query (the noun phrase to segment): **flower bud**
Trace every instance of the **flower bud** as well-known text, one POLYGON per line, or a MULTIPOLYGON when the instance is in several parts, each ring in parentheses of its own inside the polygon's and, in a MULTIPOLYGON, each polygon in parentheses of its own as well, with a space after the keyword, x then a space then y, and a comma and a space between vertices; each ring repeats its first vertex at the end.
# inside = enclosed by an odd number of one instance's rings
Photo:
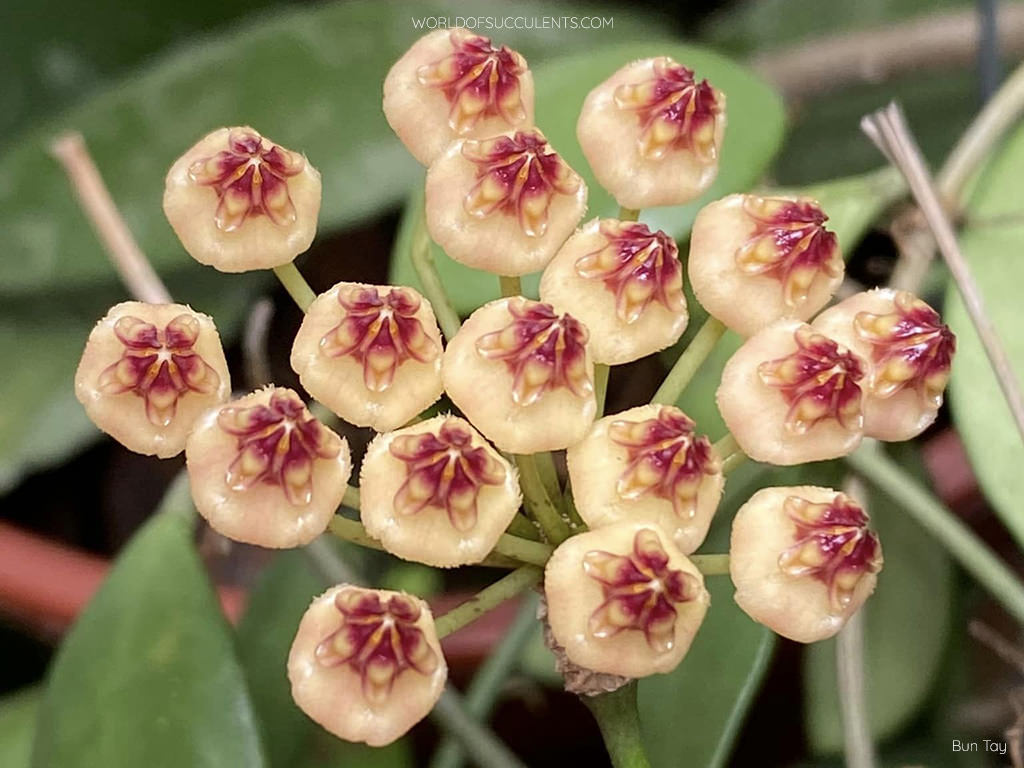
POLYGON ((181 452, 194 422, 206 409, 227 400, 231 390, 229 373, 220 338, 212 318, 181 304, 151 304, 129 301, 115 305, 90 333, 75 378, 76 395, 95 424, 127 448, 138 453, 168 458, 181 452))
POLYGON ((321 196, 320 174, 303 155, 283 148, 246 126, 219 129, 204 137, 174 163, 167 175, 163 204, 166 216, 185 248, 195 260, 224 272, 239 272, 276 267, 287 263, 308 249, 315 235, 321 196))
POLYGON ((412 155, 425 166, 431 164, 454 139, 492 136, 504 131, 532 126, 534 118, 534 89, 532 75, 524 58, 517 52, 504 45, 497 49, 488 38, 461 28, 436 30, 420 38, 391 68, 384 83, 383 109, 389 124, 412 155))
POLYGON ((573 232, 586 211, 587 188, 583 181, 552 148, 538 128, 496 135, 489 139, 454 141, 430 167, 426 178, 425 199, 426 222, 431 237, 452 259, 471 267, 506 276, 522 275, 543 269, 561 245, 573 232))
POLYGON ((540 286, 541 299, 562 312, 570 312, 584 322, 591 333, 590 349, 595 362, 612 365, 630 362, 670 346, 678 340, 687 326, 688 314, 682 286, 682 270, 675 242, 662 231, 651 232, 644 223, 595 218, 567 240, 544 271, 540 286))
POLYGON ((408 422, 441 396, 441 337, 431 305, 419 293, 408 287, 377 286, 342 282, 317 297, 307 310, 292 347, 291 364, 308 393, 348 422, 382 431, 394 429, 408 422))
POLYGON ((864 385, 864 431, 867 436, 892 442, 912 439, 933 423, 942 402, 956 346, 956 338, 934 309, 911 293, 885 288, 856 294, 822 313, 812 324, 815 328, 848 346, 867 361, 867 375, 864 385))
POLYGON ((720 413, 742 450, 752 459, 778 465, 791 465, 834 458, 851 453, 859 444, 863 435, 862 395, 861 384, 868 366, 863 359, 827 336, 796 320, 780 320, 765 328, 746 341, 726 363, 716 397, 720 413))
POLYGON ((854 501, 841 492, 813 486, 763 488, 738 510, 733 522, 730 551, 730 573, 736 589, 735 600, 744 612, 780 635, 801 643, 815 642, 835 635, 873 592, 883 561, 878 536, 868 528, 868 516, 854 501))
POLYGON ((288 658, 288 674, 295 703, 312 719, 341 739, 380 747, 395 741, 429 713, 443 691, 448 672, 429 608, 423 600, 405 593, 338 585, 312 601, 301 621, 288 658))
POLYGON ((193 500, 199 513, 221 534, 234 540, 271 548, 286 548, 304 545, 324 531, 341 502, 352 469, 348 442, 313 418, 295 391, 271 386, 254 392, 219 408, 211 409, 198 420, 186 444, 186 456, 193 500))
POLYGON ((696 198, 709 187, 717 175, 719 155, 726 123, 725 96, 705 80, 697 82, 693 71, 666 56, 630 62, 589 93, 584 103, 577 125, 577 138, 597 180, 623 207, 635 209, 686 203, 696 198))
POLYGON ((685 656, 711 602, 701 573, 657 526, 634 522, 623 522, 573 536, 557 548, 546 566, 544 585, 548 608, 548 619, 553 636, 572 663, 597 672, 635 678, 673 670, 685 656))
POLYGON ((369 534, 381 542, 385 549, 398 557, 439 567, 450 567, 481 562, 492 550, 521 505, 518 476, 512 466, 463 419, 442 415, 397 431, 378 435, 369 446, 361 468, 361 518, 369 534))
POLYGON ((709 313, 742 336, 750 336, 777 319, 787 317, 806 320, 826 305, 841 283, 844 275, 844 264, 836 236, 823 225, 827 218, 816 201, 808 199, 734 194, 705 206, 698 214, 692 230, 688 268, 689 278, 696 297, 709 313))
POLYGON ((693 421, 676 407, 650 404, 605 417, 595 422, 583 440, 567 449, 567 459, 576 507, 585 523, 593 530, 623 521, 633 521, 654 524, 672 537, 677 547, 685 554, 695 551, 703 541, 721 497, 724 481, 720 461, 707 437, 695 433, 693 421))
POLYGON ((568 314, 558 315, 549 305, 519 297, 495 300, 479 308, 469 317, 447 347, 442 364, 442 375, 447 395, 466 417, 501 450, 523 454, 564 448, 580 440, 595 417, 596 405, 593 384, 593 366, 587 346, 589 333, 583 324, 568 314))

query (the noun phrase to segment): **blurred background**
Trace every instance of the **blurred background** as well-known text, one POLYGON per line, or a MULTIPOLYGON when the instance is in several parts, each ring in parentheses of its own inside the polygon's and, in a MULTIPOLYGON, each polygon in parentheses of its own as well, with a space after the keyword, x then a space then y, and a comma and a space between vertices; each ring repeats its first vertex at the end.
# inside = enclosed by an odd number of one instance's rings
MULTIPOLYGON (((53 137, 70 128, 81 131, 133 232, 178 299, 214 316, 226 340, 236 390, 267 382, 298 387, 286 359, 300 313, 268 275, 227 276, 198 266, 181 250, 160 209, 164 172, 185 148, 218 125, 248 123, 284 146, 304 151, 324 175, 324 200, 317 242, 297 264, 318 292, 341 280, 414 282, 404 249, 403 210, 416 202, 422 171, 391 134, 379 110, 380 85, 390 65, 418 35, 411 20, 428 16, 589 16, 615 20, 599 30, 496 30, 489 34, 527 56, 538 84, 537 122, 577 168, 585 165, 572 137, 576 114, 586 92, 644 46, 695 44, 716 54, 693 54, 724 78, 731 114, 723 177, 711 196, 758 186, 811 189, 857 233, 845 247, 851 279, 869 287, 886 282, 899 254, 895 238, 907 218, 879 154, 857 127, 861 116, 898 98, 930 162, 938 168, 969 122, 1024 53, 1024 3, 962 0, 709 0, 705 2, 556 3, 199 1, 125 3, 121 0, 3 0, 0 29, 0 383, 0 767, 27 767, 43 677, 58 645, 126 542, 154 511, 184 462, 137 457, 96 431, 74 398, 71 378, 91 324, 126 295, 47 148, 53 137)), ((871 727, 884 765, 991 766, 1011 764, 1006 754, 954 753, 952 741, 998 740, 1023 716, 1019 628, 917 524, 879 496, 870 506, 882 533, 888 565, 867 614, 866 683, 871 727)), ((710 619, 680 670, 641 689, 641 707, 654 765, 840 765, 842 744, 833 642, 803 648, 783 640, 766 647, 763 633, 732 605, 728 584, 714 584, 710 619), (735 698, 750 678, 758 688, 731 757, 714 753, 735 698)), ((349 749, 321 736, 290 704, 282 663, 298 618, 322 577, 299 553, 272 555, 199 531, 198 550, 237 629, 232 639, 273 766, 427 766, 439 732, 427 721, 394 748, 378 753, 349 749)), ((1018 571, 1022 571, 1024 455, 983 364, 956 367, 951 402, 934 428, 895 454, 1018 571)), ((492 727, 528 765, 607 764, 599 736, 585 708, 561 690, 550 657, 537 636, 530 638, 500 696, 492 727)), ((1024 346, 1017 289, 1024 279, 1024 230, 1011 217, 1024 197, 1023 142, 1011 138, 963 214, 964 244, 1022 377, 1024 346)), ((443 609, 488 581, 489 573, 468 569, 443 574, 379 554, 342 547, 343 558, 361 579, 427 596, 443 609)), ((756 487, 809 477, 822 486, 842 482, 842 466, 827 464, 793 474, 751 465, 736 474, 705 551, 723 551, 732 512, 756 487)), ((445 641, 456 685, 463 686, 513 620, 518 606, 510 605, 445 641)), ((613 371, 608 408, 616 411, 649 399, 665 367, 654 357, 613 371)), ((727 348, 690 389, 683 405, 714 438, 720 424, 711 396, 727 348)), ((441 266, 463 313, 490 297, 497 286, 446 261, 441 266)), ((923 295, 939 307, 947 293, 945 272, 932 270, 923 295)), ((696 206, 658 214, 684 239, 696 206)), ((359 455, 369 435, 351 428, 346 435, 359 455)))

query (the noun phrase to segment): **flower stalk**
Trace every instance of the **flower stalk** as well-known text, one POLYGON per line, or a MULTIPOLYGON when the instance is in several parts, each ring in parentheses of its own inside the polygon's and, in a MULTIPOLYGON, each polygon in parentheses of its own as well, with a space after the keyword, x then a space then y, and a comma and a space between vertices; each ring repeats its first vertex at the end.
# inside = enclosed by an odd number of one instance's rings
POLYGON ((512 598, 540 582, 543 572, 541 568, 529 564, 517 569, 480 591, 473 597, 436 619, 435 624, 438 637, 442 638, 455 632, 476 620, 503 602, 512 598))
POLYGON ((526 507, 540 526, 547 539, 556 545, 568 538, 571 532, 568 525, 562 517, 558 508, 548 495, 539 470, 535 455, 517 454, 515 460, 520 472, 520 482, 523 492, 526 507))
POLYGON ((749 458, 742 451, 734 437, 731 433, 727 433, 726 435, 713 444, 715 452, 720 458, 722 462, 722 472, 727 475, 745 462, 749 458))
POLYGON ((288 293, 302 311, 306 312, 317 296, 292 261, 284 265, 273 268, 273 272, 288 293))
POLYGON ((726 326, 710 315, 678 359, 650 401, 657 404, 675 404, 726 330, 726 326))
POLYGON ((637 683, 634 681, 615 691, 592 697, 583 697, 584 702, 590 710, 599 727, 614 768, 651 768, 643 746, 637 702, 637 683))
POLYGON ((461 321, 447 293, 438 273, 432 250, 432 242, 426 228, 425 215, 422 209, 417 214, 412 239, 410 258, 423 288, 423 294, 430 302, 440 327, 446 339, 450 341, 461 326, 461 321))

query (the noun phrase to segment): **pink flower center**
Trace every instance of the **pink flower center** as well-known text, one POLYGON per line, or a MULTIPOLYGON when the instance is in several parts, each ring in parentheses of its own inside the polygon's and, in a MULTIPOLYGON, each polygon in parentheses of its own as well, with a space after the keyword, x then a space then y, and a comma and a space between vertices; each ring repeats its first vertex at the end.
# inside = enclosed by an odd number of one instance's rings
POLYGON ((740 269, 748 274, 769 276, 782 283, 784 299, 788 307, 797 307, 805 301, 814 283, 822 275, 834 279, 843 273, 843 265, 836 236, 823 226, 828 218, 817 203, 804 199, 794 201, 782 198, 765 198, 746 196, 743 209, 755 222, 754 233, 736 253, 736 262, 740 269))
POLYGON ((605 287, 615 295, 617 316, 625 323, 632 323, 640 317, 652 301, 657 301, 670 311, 676 313, 684 311, 686 306, 682 286, 681 267, 675 242, 662 231, 652 233, 644 223, 603 220, 600 225, 600 233, 605 242, 604 246, 578 259, 575 264, 576 272, 583 278, 603 280, 605 287))
POLYGON ((675 626, 678 604, 696 599, 699 592, 699 583, 693 575, 669 567, 669 559, 663 548, 657 533, 651 529, 640 529, 634 539, 633 552, 624 555, 598 550, 588 551, 584 557, 583 566, 585 573, 601 585, 604 600, 589 618, 589 632, 596 638, 612 637, 625 630, 642 631, 650 647, 658 654, 671 650, 675 643, 675 626))
POLYGON ((579 176, 555 153, 539 130, 534 129, 527 132, 517 132, 511 136, 499 136, 484 140, 466 140, 462 147, 462 155, 477 166, 477 181, 465 198, 464 207, 467 213, 478 218, 485 218, 498 213, 516 216, 523 232, 529 237, 542 237, 547 230, 550 206, 555 194, 572 195, 577 191, 581 183, 579 176))
POLYGON ((423 85, 441 89, 450 104, 449 125, 458 134, 462 135, 473 129, 481 118, 500 117, 511 126, 525 120, 526 114, 521 95, 520 77, 527 71, 527 64, 521 55, 506 46, 494 48, 490 39, 461 30, 450 32, 451 53, 437 61, 420 67, 417 71, 418 80, 423 85))
POLYGON ((290 196, 287 179, 300 173, 305 167, 305 157, 269 142, 250 129, 235 128, 228 135, 228 148, 208 157, 193 162, 188 173, 195 183, 214 188, 220 201, 215 214, 216 225, 223 231, 230 232, 239 228, 247 217, 265 215, 277 225, 288 225, 296 220, 296 211, 290 196))
POLYGON ((505 361, 514 378, 513 389, 513 401, 524 407, 535 402, 547 391, 564 386, 579 397, 585 397, 594 389, 586 369, 586 345, 589 335, 584 325, 569 315, 557 315, 550 305, 516 297, 508 300, 507 306, 513 320, 502 329, 482 336, 476 342, 477 351, 485 358, 505 361))
POLYGON ((715 142, 716 124, 723 111, 723 106, 717 93, 705 79, 697 84, 693 71, 666 56, 654 59, 652 76, 640 82, 621 85, 614 90, 615 104, 621 109, 636 112, 641 129, 639 145, 642 156, 649 159, 661 159, 670 150, 681 149, 691 152, 703 163, 713 163, 717 156, 715 142))
POLYGON ((784 503, 784 511, 796 526, 796 542, 779 556, 779 567, 790 576, 812 576, 827 585, 832 609, 839 611, 847 606, 860 579, 866 574, 879 572, 883 563, 878 536, 868 529, 868 518, 861 508, 844 494, 840 493, 829 503, 815 504, 796 496, 788 497, 784 503))
POLYGON ((364 384, 372 392, 383 392, 391 387, 396 371, 406 360, 413 359, 425 364, 434 361, 439 353, 438 344, 428 336, 416 315, 421 305, 421 299, 410 291, 401 288, 379 289, 372 287, 357 286, 338 291, 338 301, 345 313, 343 320, 321 339, 321 350, 330 357, 350 356, 363 366, 364 384))
POLYGON ((471 530, 476 525, 478 496, 483 485, 502 485, 506 479, 506 469, 483 446, 474 447, 472 434, 455 419, 445 419, 438 431, 396 437, 389 446, 389 453, 406 464, 406 479, 394 497, 394 509, 401 515, 413 515, 428 507, 445 510, 453 527, 462 532, 471 530))
POLYGON ((323 666, 333 667, 345 664, 360 677, 363 696, 370 705, 381 705, 388 699, 396 679, 408 669, 428 677, 438 668, 438 656, 417 624, 422 614, 419 604, 405 595, 393 595, 384 600, 374 591, 350 587, 340 590, 335 597, 335 605, 341 617, 341 626, 317 645, 316 658, 323 666))
POLYGON ((223 408, 218 415, 218 423, 221 429, 237 438, 238 454, 227 469, 226 482, 233 490, 241 491, 260 483, 282 488, 288 501, 294 505, 306 505, 312 501, 314 462, 318 459, 334 459, 340 453, 340 440, 311 416, 300 399, 294 394, 277 390, 272 393, 268 405, 223 408))
POLYGON ((125 348, 120 359, 102 371, 98 380, 98 389, 107 395, 131 392, 145 400, 147 420, 159 428, 168 426, 175 416, 178 400, 189 392, 208 394, 216 391, 220 384, 220 376, 193 350, 200 333, 200 323, 194 316, 183 314, 174 318, 162 329, 137 317, 125 316, 118 319, 112 331, 125 348))
POLYGON ((672 502, 675 513, 683 518, 692 518, 695 514, 699 487, 705 476, 712 476, 720 471, 720 464, 712 453, 711 443, 706 436, 696 436, 694 431, 695 423, 678 409, 663 406, 655 419, 639 421, 615 420, 609 427, 609 437, 615 443, 627 448, 628 462, 617 483, 617 492, 623 499, 635 499, 649 494, 672 502))
POLYGON ((786 429, 796 434, 804 434, 822 420, 833 419, 847 430, 855 431, 861 428, 863 421, 861 406, 862 392, 859 383, 864 375, 861 359, 827 337, 813 331, 808 325, 802 325, 793 333, 798 349, 785 357, 761 363, 758 369, 759 376, 763 383, 780 391, 790 407, 786 419, 786 429))
POLYGON ((952 358, 956 348, 956 338, 931 307, 908 292, 901 291, 895 295, 893 311, 882 315, 860 312, 854 317, 854 326, 857 334, 872 345, 872 357, 875 367, 871 382, 871 391, 876 397, 887 398, 906 388, 914 387, 924 401, 937 408, 942 403, 942 395, 949 377, 952 358))

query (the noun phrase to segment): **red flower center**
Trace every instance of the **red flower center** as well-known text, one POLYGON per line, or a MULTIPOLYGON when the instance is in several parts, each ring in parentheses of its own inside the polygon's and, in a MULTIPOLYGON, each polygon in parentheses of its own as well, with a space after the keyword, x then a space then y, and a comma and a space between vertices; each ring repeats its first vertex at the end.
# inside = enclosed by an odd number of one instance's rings
POLYGON ((601 584, 604 600, 589 618, 589 631, 596 638, 612 637, 625 630, 642 631, 650 647, 657 653, 669 652, 675 643, 676 605, 696 599, 700 585, 695 577, 683 571, 669 568, 669 559, 662 546, 657 533, 651 529, 640 529, 634 538, 633 551, 623 556, 597 549, 586 553, 583 563, 585 573, 601 584))
POLYGON ((194 350, 200 331, 200 322, 193 316, 183 313, 170 321, 163 329, 134 316, 125 316, 118 319, 114 326, 114 334, 125 348, 120 359, 102 371, 98 380, 98 390, 109 395, 131 392, 145 400, 147 418, 154 426, 167 427, 175 416, 178 400, 189 392, 206 394, 216 391, 220 384, 220 376, 194 350))
POLYGON ((652 301, 657 301, 671 312, 682 312, 686 307, 681 278, 681 267, 675 242, 662 231, 652 233, 644 223, 603 220, 600 225, 600 232, 605 241, 605 246, 578 259, 575 264, 577 273, 583 278, 604 280, 604 286, 616 296, 616 314, 624 323, 632 323, 639 318, 652 301))
POLYGON ((813 576, 827 585, 831 604, 834 610, 842 610, 848 604, 859 581, 865 574, 879 572, 883 563, 877 535, 868 529, 868 518, 861 508, 844 494, 840 493, 831 502, 815 504, 796 496, 788 497, 784 503, 784 511, 797 527, 796 542, 779 556, 779 566, 786 573, 793 576, 813 576))
POLYGON ((360 676, 363 696, 370 705, 382 705, 389 696, 396 679, 408 669, 425 676, 431 675, 438 667, 439 659, 417 624, 422 612, 418 603, 404 595, 391 595, 385 602, 377 592, 350 587, 340 590, 335 597, 335 606, 341 616, 341 626, 322 641, 316 649, 316 657, 323 666, 330 667, 346 664, 360 676))
POLYGON ((505 361, 514 378, 513 389, 513 401, 524 407, 536 402, 546 391, 565 386, 579 397, 585 397, 594 389, 586 370, 586 345, 589 335, 584 325, 568 314, 558 316, 550 305, 518 297, 507 300, 507 306, 513 320, 502 329, 482 336, 476 342, 477 351, 486 358, 505 361))
POLYGON ((338 291, 338 302, 346 313, 341 322, 325 335, 320 342, 322 351, 330 357, 351 356, 363 366, 364 382, 368 390, 381 393, 391 387, 396 371, 406 360, 413 359, 423 363, 429 363, 436 359, 439 353, 438 345, 428 336, 416 315, 421 305, 421 299, 410 291, 400 288, 381 289, 357 286, 338 291))
POLYGON ((269 142, 250 129, 232 129, 228 137, 228 148, 212 156, 195 161, 189 168, 189 176, 198 184, 211 187, 217 192, 220 201, 215 214, 216 225, 222 230, 228 232, 238 229, 249 216, 265 215, 276 224, 284 226, 296 221, 296 212, 289 193, 287 178, 299 174, 305 166, 304 157, 269 142))
POLYGON ((453 527, 464 532, 473 529, 477 519, 477 501, 482 485, 502 485, 506 478, 506 469, 482 446, 473 447, 471 432, 454 419, 445 420, 438 431, 396 437, 389 446, 390 453, 406 464, 406 479, 394 497, 394 509, 401 515, 415 514, 427 507, 445 510, 453 527))

